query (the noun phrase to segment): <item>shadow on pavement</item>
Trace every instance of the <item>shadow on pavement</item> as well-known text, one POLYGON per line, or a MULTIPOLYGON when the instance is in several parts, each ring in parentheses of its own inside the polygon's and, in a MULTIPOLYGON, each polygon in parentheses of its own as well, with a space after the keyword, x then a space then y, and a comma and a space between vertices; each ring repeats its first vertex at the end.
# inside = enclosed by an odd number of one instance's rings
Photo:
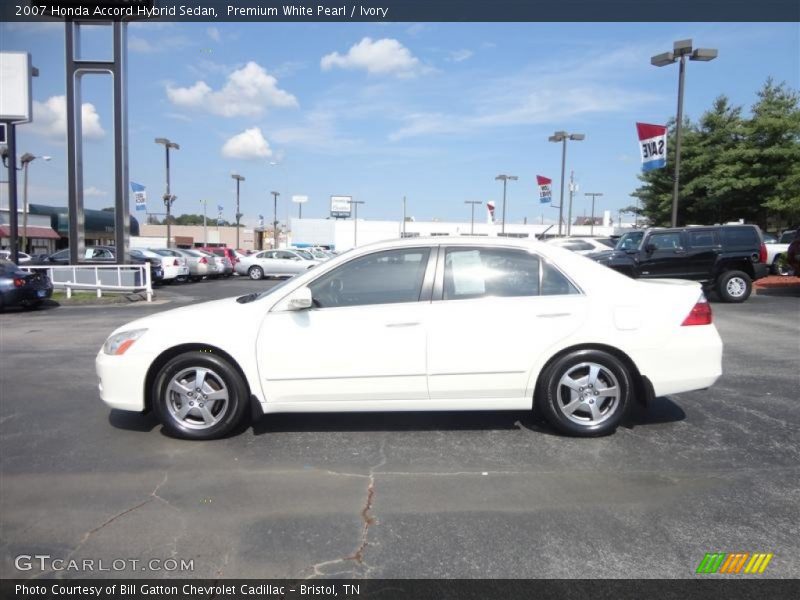
POLYGON ((127 411, 112 409, 109 414, 108 421, 115 428, 129 431, 148 432, 152 430, 160 425, 158 420, 152 412, 145 414, 127 411))

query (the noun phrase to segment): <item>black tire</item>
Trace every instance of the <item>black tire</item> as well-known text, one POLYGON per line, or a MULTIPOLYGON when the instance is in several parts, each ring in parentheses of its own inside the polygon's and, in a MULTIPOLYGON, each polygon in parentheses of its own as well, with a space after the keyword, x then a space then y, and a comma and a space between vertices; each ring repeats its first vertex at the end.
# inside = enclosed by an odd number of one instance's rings
POLYGON ((791 269, 785 261, 782 262, 781 259, 782 255, 777 255, 774 260, 772 267, 772 273, 776 275, 783 276, 789 276, 791 273, 791 269))
POLYGON ((248 275, 250 279, 257 280, 261 280, 264 276, 264 272, 262 268, 258 266, 251 266, 248 270, 248 275))
POLYGON ((180 355, 167 362, 157 375, 152 392, 152 405, 155 413, 167 431, 177 437, 193 440, 207 440, 222 437, 231 432, 242 423, 247 414, 249 396, 247 387, 241 375, 228 361, 210 351, 192 351, 180 355), (207 373, 199 395, 193 387, 199 369, 207 373), (187 395, 169 389, 174 380, 184 382, 183 386, 192 396, 191 400, 187 395), (184 402, 194 403, 182 419, 178 416, 185 406, 184 402), (215 392, 224 394, 226 399, 208 400, 215 392))
POLYGON ((613 433, 628 412, 631 401, 632 380, 628 368, 617 358, 606 352, 595 350, 577 350, 564 355, 552 362, 541 374, 535 400, 535 409, 555 428, 563 434, 581 437, 596 437, 613 433), (572 390, 562 382, 568 377, 576 387, 580 385, 580 390, 572 390), (592 366, 598 369, 594 384, 589 384, 592 366), (616 396, 603 394, 604 390, 616 389, 616 396))
POLYGON ((741 271, 726 271, 719 276, 717 283, 716 290, 721 300, 728 303, 740 303, 746 301, 752 293, 752 280, 749 275, 741 271))

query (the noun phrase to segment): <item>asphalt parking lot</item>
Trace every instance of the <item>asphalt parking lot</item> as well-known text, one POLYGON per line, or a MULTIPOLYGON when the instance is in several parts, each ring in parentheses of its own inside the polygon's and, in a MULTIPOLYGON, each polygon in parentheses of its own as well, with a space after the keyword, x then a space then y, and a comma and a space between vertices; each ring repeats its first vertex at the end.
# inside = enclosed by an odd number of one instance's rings
POLYGON ((716 322, 725 343, 724 377, 710 390, 660 399, 610 438, 574 439, 558 436, 525 412, 266 416, 236 438, 196 443, 167 438, 153 417, 110 411, 98 399, 93 357, 112 329, 136 317, 188 303, 246 293, 273 283, 238 279, 162 288, 155 304, 67 307, 0 315, 0 578, 54 576, 53 572, 15 569, 15 556, 41 554, 63 559, 193 560, 193 571, 146 571, 126 565, 124 571, 54 573, 66 577, 107 576, 207 577, 564 578, 690 578, 706 552, 772 552, 775 556, 762 577, 800 577, 800 439, 798 355, 800 351, 800 302, 797 298, 755 296, 743 305, 713 304, 716 322))

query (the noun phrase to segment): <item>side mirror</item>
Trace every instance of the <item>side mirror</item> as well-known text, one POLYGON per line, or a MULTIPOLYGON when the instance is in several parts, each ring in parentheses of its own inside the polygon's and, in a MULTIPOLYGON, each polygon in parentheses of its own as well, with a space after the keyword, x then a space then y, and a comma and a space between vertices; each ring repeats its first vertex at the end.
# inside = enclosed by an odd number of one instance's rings
POLYGON ((654 244, 648 242, 645 246, 645 251, 649 254, 653 253, 657 248, 654 244))
POLYGON ((294 291, 289 298, 288 302, 287 309, 292 311, 308 309, 312 307, 313 303, 311 291, 309 288, 304 286, 294 291))

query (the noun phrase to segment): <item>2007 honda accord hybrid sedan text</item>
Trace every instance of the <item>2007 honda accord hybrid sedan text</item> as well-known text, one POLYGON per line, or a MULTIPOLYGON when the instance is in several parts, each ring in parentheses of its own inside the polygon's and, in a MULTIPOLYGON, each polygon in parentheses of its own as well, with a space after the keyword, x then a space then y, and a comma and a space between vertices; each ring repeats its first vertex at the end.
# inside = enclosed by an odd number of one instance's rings
POLYGON ((237 429, 250 414, 289 412, 503 410, 534 409, 564 434, 591 436, 612 433, 635 401, 710 387, 721 375, 722 344, 699 283, 675 280, 637 281, 554 245, 500 238, 465 238, 444 241, 440 238, 387 241, 354 249, 264 292, 172 310, 129 323, 113 332, 95 358, 101 397, 112 408, 133 411, 154 410, 168 432, 189 439, 214 439, 237 429), (310 348, 326 348, 311 360, 296 360, 310 348), (222 312, 228 316, 223 322, 212 317, 222 312))

